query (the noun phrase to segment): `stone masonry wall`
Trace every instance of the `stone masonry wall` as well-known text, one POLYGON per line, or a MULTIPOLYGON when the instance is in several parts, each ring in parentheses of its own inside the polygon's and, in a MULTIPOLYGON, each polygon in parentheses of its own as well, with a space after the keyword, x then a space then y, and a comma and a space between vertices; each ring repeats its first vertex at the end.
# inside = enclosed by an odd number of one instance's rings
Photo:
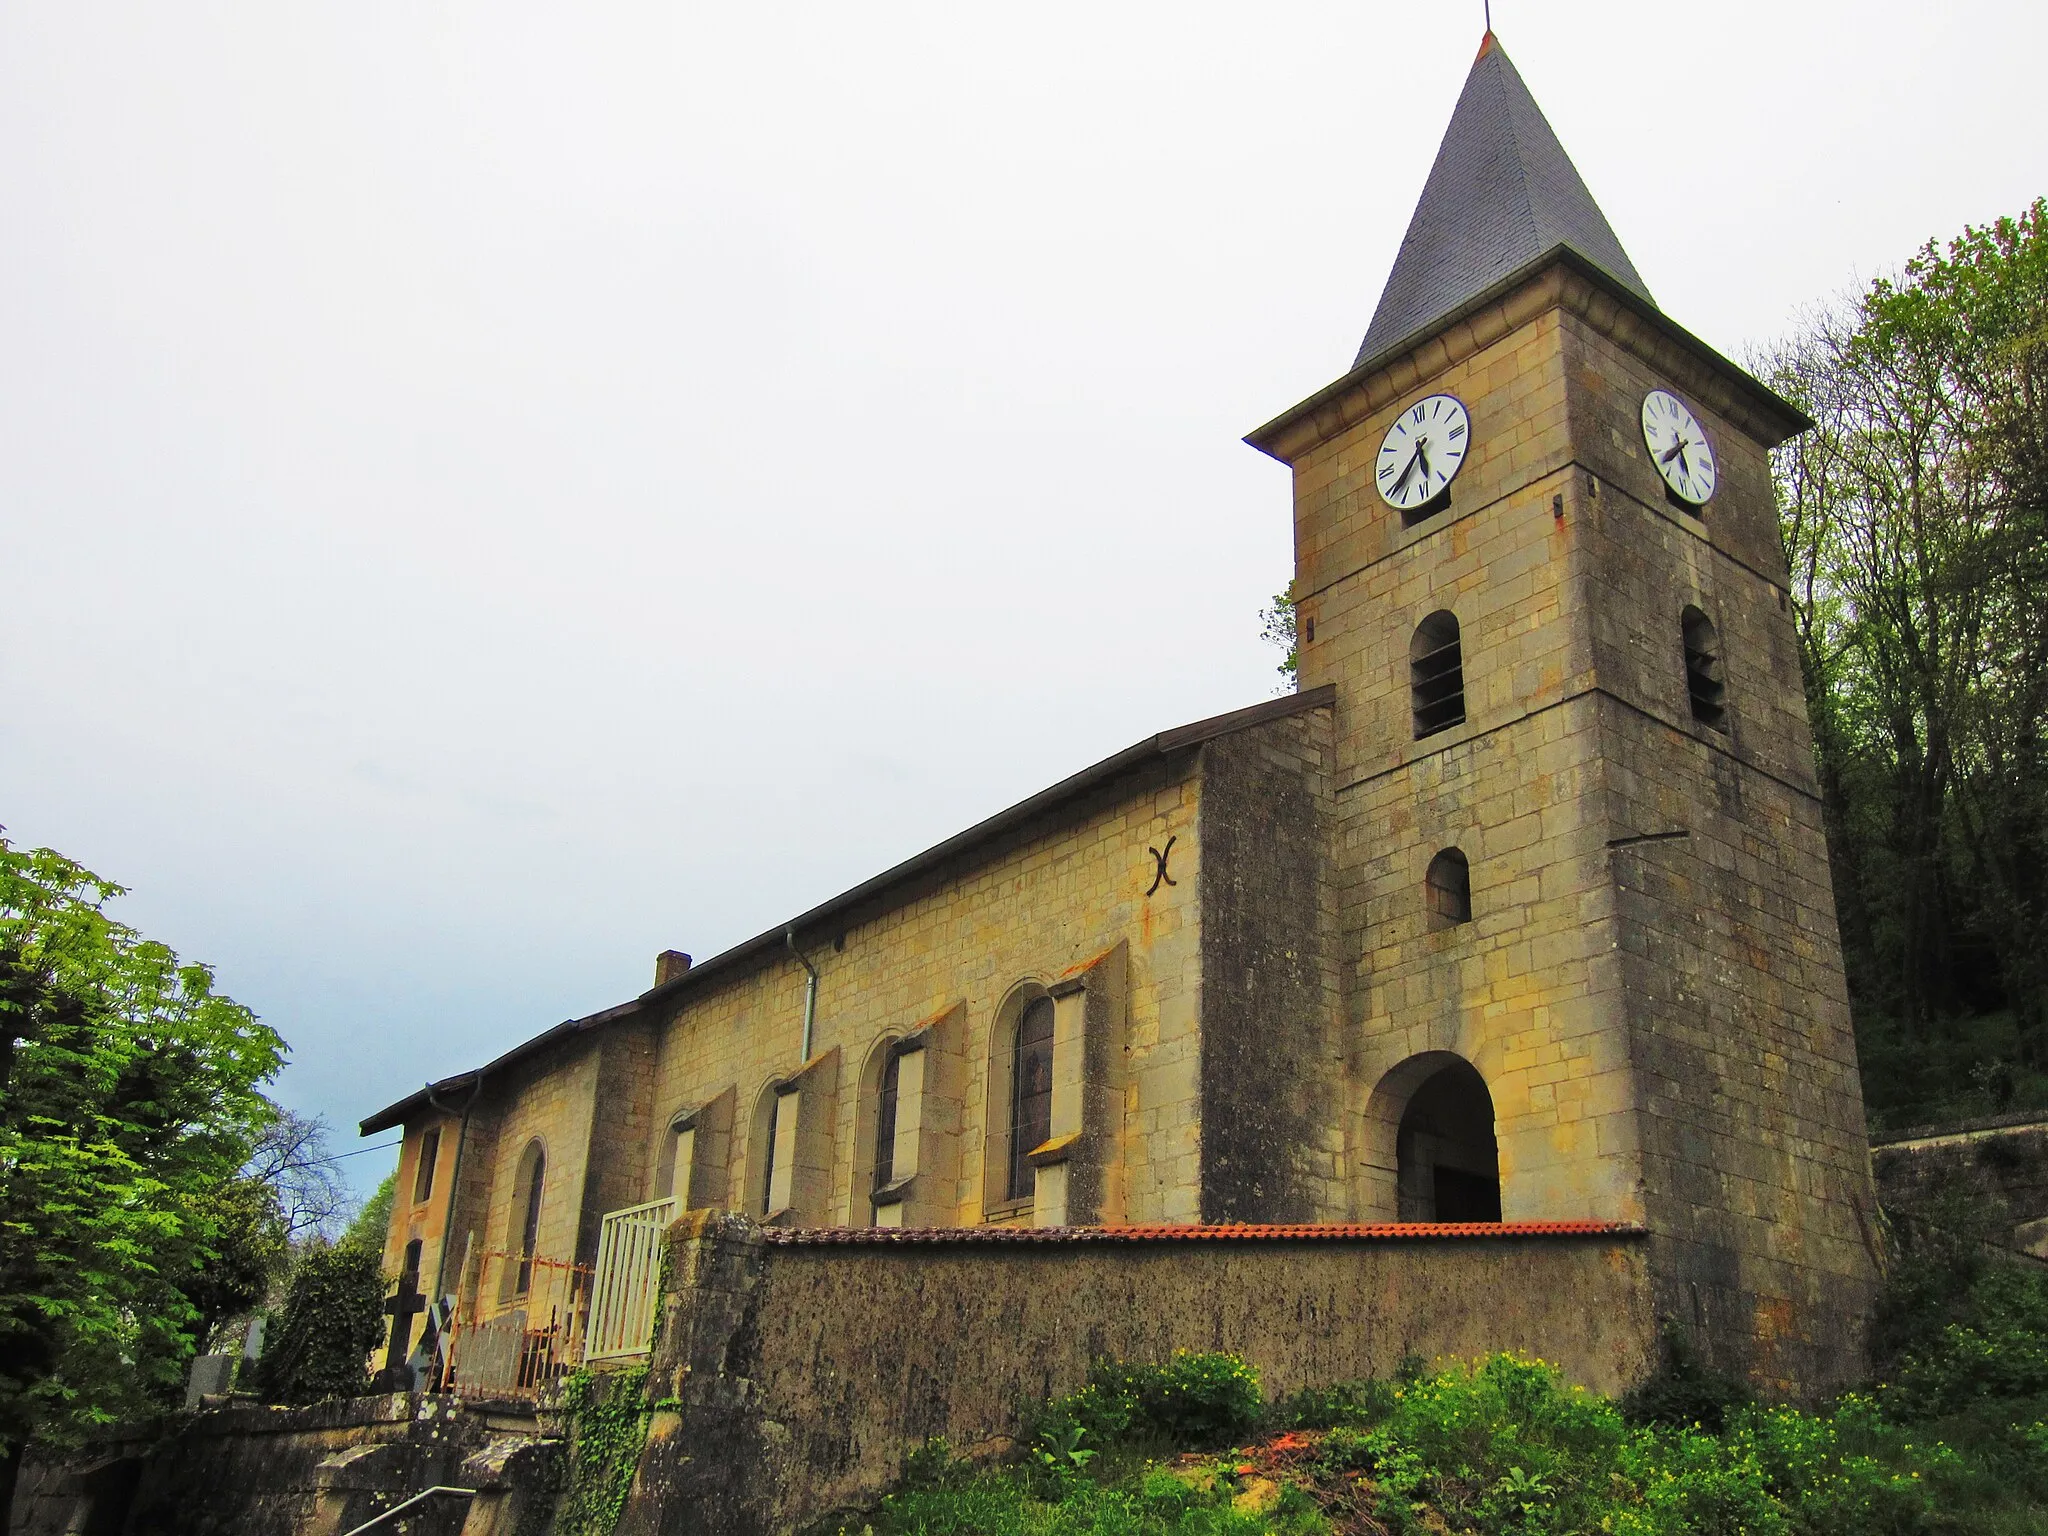
POLYGON ((1207 854, 1202 867, 1201 1219, 1208 1222, 1297 1222, 1348 1218, 1348 1195, 1343 1165, 1341 987, 1334 885, 1330 878, 1329 717, 1319 711, 1277 723, 1279 728, 1217 739, 1203 747, 1202 841, 1207 854))
POLYGON ((1262 1228, 1202 1228, 1203 1239, 1046 1237, 993 1229, 890 1242, 865 1234, 763 1233, 741 1219, 697 1214, 673 1229, 672 1292, 646 1391, 677 1406, 655 1415, 620 1536, 687 1530, 706 1536, 768 1536, 871 1501, 899 1476, 904 1454, 934 1435, 984 1456, 1008 1447, 1030 1405, 1079 1386, 1092 1359, 1166 1360, 1176 1348, 1237 1351, 1258 1368, 1267 1394, 1391 1373, 1406 1352, 1433 1359, 1517 1348, 1558 1362, 1570 1378, 1610 1393, 1641 1377, 1655 1351, 1642 1239, 1619 1233, 1374 1238, 1363 1234, 1292 1238, 1262 1228))
POLYGON ((1710 1358, 1775 1392, 1823 1391, 1855 1378, 1875 1283, 1876 1223, 1855 1049, 1765 443, 1784 430, 1746 419, 1708 367, 1659 347, 1651 332, 1592 310, 1567 316, 1565 338, 1580 463, 1571 498, 1592 558, 1591 617, 1601 716, 1601 747, 1631 1050, 1640 1088, 1647 1219, 1665 1253, 1652 1250, 1661 1311, 1700 1332, 1710 1358), (1667 498, 1642 445, 1637 413, 1645 392, 1673 388, 1692 403, 1715 447, 1720 485, 1706 508, 1689 512, 1667 498), (1681 613, 1700 608, 1718 628, 1728 710, 1720 730, 1692 718, 1686 683, 1681 613))
MULTIPOLYGON (((951 1190, 919 1191, 956 1223, 981 1220, 991 1114, 1007 1115, 1007 1104, 990 1105, 990 1064, 1005 1000, 1023 983, 1047 988, 1084 971, 1123 940, 1129 943, 1127 1045, 1121 1071, 1133 1101, 1123 1117, 1119 1188, 1105 1192, 1109 1210, 1139 1219, 1193 1220, 1196 1213, 1200 880, 1199 775, 1193 753, 1146 769, 1059 822, 1019 834, 975 865, 849 925, 843 933, 801 935, 820 974, 814 1054, 840 1049, 844 1084, 835 1099, 829 1205, 804 1216, 809 1223, 867 1223, 867 1191, 853 1188, 858 1070, 877 1041, 948 1013, 964 1044, 959 1144, 951 1190), (1147 847, 1166 847, 1173 883, 1151 888, 1156 867, 1147 847)), ((689 996, 658 1031, 654 1125, 733 1086, 741 1121, 753 1120, 766 1085, 799 1065, 805 975, 792 959, 689 996)), ((762 1140, 746 1124, 736 1125, 726 1205, 746 1210, 761 1177, 753 1161, 762 1140)))

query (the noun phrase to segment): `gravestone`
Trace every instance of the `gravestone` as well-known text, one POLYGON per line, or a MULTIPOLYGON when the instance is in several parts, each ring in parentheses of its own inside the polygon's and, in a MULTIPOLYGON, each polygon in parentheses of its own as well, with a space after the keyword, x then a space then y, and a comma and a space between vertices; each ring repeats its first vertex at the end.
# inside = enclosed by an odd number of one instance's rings
POLYGON ((184 1405, 188 1411, 200 1409, 203 1397, 225 1395, 230 1391, 238 1355, 229 1353, 197 1355, 192 1361, 184 1405))

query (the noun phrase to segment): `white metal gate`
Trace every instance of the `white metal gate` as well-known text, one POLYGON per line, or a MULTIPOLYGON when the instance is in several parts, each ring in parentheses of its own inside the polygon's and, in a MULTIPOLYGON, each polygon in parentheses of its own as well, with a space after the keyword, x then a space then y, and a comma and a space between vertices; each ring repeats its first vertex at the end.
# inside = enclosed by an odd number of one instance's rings
POLYGON ((664 1235, 677 1213, 677 1201, 671 1197, 608 1213, 602 1219, 585 1353, 586 1361, 647 1353, 651 1347, 664 1235))

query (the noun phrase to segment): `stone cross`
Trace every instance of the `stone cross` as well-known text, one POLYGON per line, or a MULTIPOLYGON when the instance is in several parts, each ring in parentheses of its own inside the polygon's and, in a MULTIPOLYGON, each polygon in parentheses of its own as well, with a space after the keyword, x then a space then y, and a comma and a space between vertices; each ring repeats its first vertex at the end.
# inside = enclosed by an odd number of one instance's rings
POLYGON ((395 1375, 403 1371, 407 1360, 412 1318, 426 1308, 427 1300, 417 1287, 417 1269, 409 1267, 401 1273, 396 1291, 384 1304, 382 1310, 392 1318, 390 1339, 387 1348, 385 1363, 386 1371, 395 1375))

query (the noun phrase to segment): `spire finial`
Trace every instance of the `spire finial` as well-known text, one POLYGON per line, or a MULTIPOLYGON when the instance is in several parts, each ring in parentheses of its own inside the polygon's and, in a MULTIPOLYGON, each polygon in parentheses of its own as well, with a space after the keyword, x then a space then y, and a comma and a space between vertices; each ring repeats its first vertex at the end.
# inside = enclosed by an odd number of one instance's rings
POLYGON ((1485 26, 1477 57, 1482 59, 1488 53, 1495 43, 1491 22, 1491 11, 1490 0, 1482 0, 1485 26))

